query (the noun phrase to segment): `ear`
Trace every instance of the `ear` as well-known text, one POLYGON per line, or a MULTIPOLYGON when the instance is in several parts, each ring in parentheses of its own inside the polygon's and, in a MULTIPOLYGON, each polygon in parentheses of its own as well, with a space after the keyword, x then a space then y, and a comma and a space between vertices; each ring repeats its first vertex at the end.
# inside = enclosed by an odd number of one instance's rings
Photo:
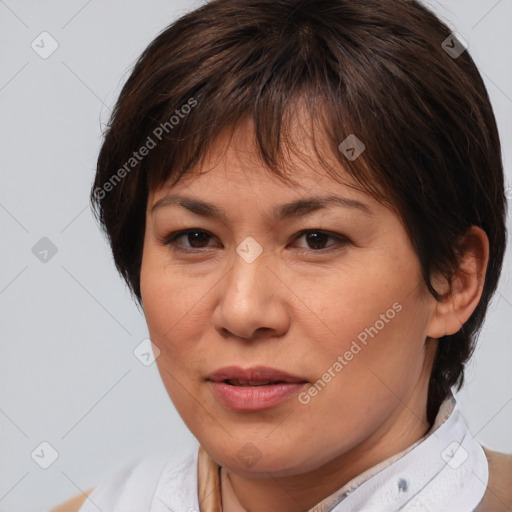
POLYGON ((465 235, 461 243, 461 260, 459 268, 451 280, 451 286, 446 277, 433 281, 433 285, 444 297, 441 302, 437 302, 428 327, 427 335, 432 338, 439 338, 446 335, 456 334, 469 318, 478 305, 483 289, 489 257, 489 242, 485 231, 476 226, 471 226, 465 235))

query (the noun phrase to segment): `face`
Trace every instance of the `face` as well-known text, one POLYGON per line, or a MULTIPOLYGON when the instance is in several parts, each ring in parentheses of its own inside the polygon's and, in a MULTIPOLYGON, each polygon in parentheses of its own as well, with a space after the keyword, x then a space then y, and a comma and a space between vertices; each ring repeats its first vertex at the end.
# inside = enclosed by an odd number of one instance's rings
POLYGON ((289 156, 295 185, 277 178, 258 162, 250 123, 239 126, 232 139, 221 133, 201 172, 186 176, 177 184, 153 190, 149 195, 141 275, 142 302, 152 342, 161 349, 157 364, 168 394, 191 432, 218 463, 238 473, 258 477, 270 473, 284 476, 311 472, 351 453, 356 461, 393 454, 412 431, 421 436, 428 428, 425 418, 426 393, 433 352, 425 342, 436 303, 423 287, 419 262, 398 216, 361 191, 355 190, 348 174, 340 167, 340 182, 321 172, 313 151, 304 146, 309 161, 289 156), (303 201, 329 196, 341 198, 321 205, 303 201), (200 201, 210 203, 215 209, 207 209, 200 201))

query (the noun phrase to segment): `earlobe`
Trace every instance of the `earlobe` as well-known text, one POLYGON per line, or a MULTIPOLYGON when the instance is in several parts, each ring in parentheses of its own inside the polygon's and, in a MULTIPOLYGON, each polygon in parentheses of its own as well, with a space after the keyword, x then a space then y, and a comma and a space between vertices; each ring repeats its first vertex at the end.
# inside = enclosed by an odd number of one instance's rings
POLYGON ((437 338, 457 333, 477 307, 482 294, 489 257, 489 242, 485 231, 476 226, 471 226, 467 232, 461 245, 462 254, 459 268, 451 280, 451 285, 444 279, 444 299, 437 303, 426 335, 437 338))

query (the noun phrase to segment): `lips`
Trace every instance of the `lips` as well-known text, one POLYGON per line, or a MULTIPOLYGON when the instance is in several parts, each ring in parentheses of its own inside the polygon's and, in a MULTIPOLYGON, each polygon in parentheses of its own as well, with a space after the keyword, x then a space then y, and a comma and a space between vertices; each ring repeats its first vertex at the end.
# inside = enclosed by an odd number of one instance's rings
POLYGON ((234 366, 220 368, 212 373, 206 378, 213 382, 225 382, 232 385, 239 386, 258 386, 282 383, 305 383, 307 380, 299 376, 268 367, 262 366, 258 366, 245 369, 234 366))
POLYGON ((222 405, 236 412, 255 412, 276 407, 301 391, 308 382, 301 377, 275 369, 261 366, 246 369, 231 366, 219 369, 208 376, 207 381, 214 395, 222 405))

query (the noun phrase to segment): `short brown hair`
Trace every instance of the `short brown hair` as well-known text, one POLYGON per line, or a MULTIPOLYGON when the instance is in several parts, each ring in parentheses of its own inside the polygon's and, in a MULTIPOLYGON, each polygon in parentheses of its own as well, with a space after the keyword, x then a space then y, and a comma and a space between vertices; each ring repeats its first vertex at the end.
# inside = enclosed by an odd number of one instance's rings
MULTIPOLYGON (((481 227, 489 237, 490 255, 481 302, 458 333, 441 338, 429 385, 428 418, 432 422, 440 404, 455 384, 460 389, 464 379, 464 366, 471 355, 489 303, 499 280, 506 243, 506 204, 500 143, 495 119, 484 83, 467 50, 457 57, 442 48, 452 31, 417 0, 214 0, 178 19, 162 32, 140 56, 115 105, 100 153, 91 198, 94 210, 110 241, 116 266, 141 305, 140 274, 148 191, 169 180, 175 182, 201 162, 220 129, 232 127, 248 116, 253 118, 259 155, 272 172, 283 177, 283 144, 290 115, 301 99, 321 126, 332 153, 363 189, 398 211, 419 259, 425 283, 436 300, 442 300, 429 280, 436 271, 450 277, 458 266, 458 242, 472 224, 481 227), (367 146, 360 157, 352 161, 337 148, 352 133, 367 146)), ((340 172, 324 164, 330 175, 336 178, 340 172)))

